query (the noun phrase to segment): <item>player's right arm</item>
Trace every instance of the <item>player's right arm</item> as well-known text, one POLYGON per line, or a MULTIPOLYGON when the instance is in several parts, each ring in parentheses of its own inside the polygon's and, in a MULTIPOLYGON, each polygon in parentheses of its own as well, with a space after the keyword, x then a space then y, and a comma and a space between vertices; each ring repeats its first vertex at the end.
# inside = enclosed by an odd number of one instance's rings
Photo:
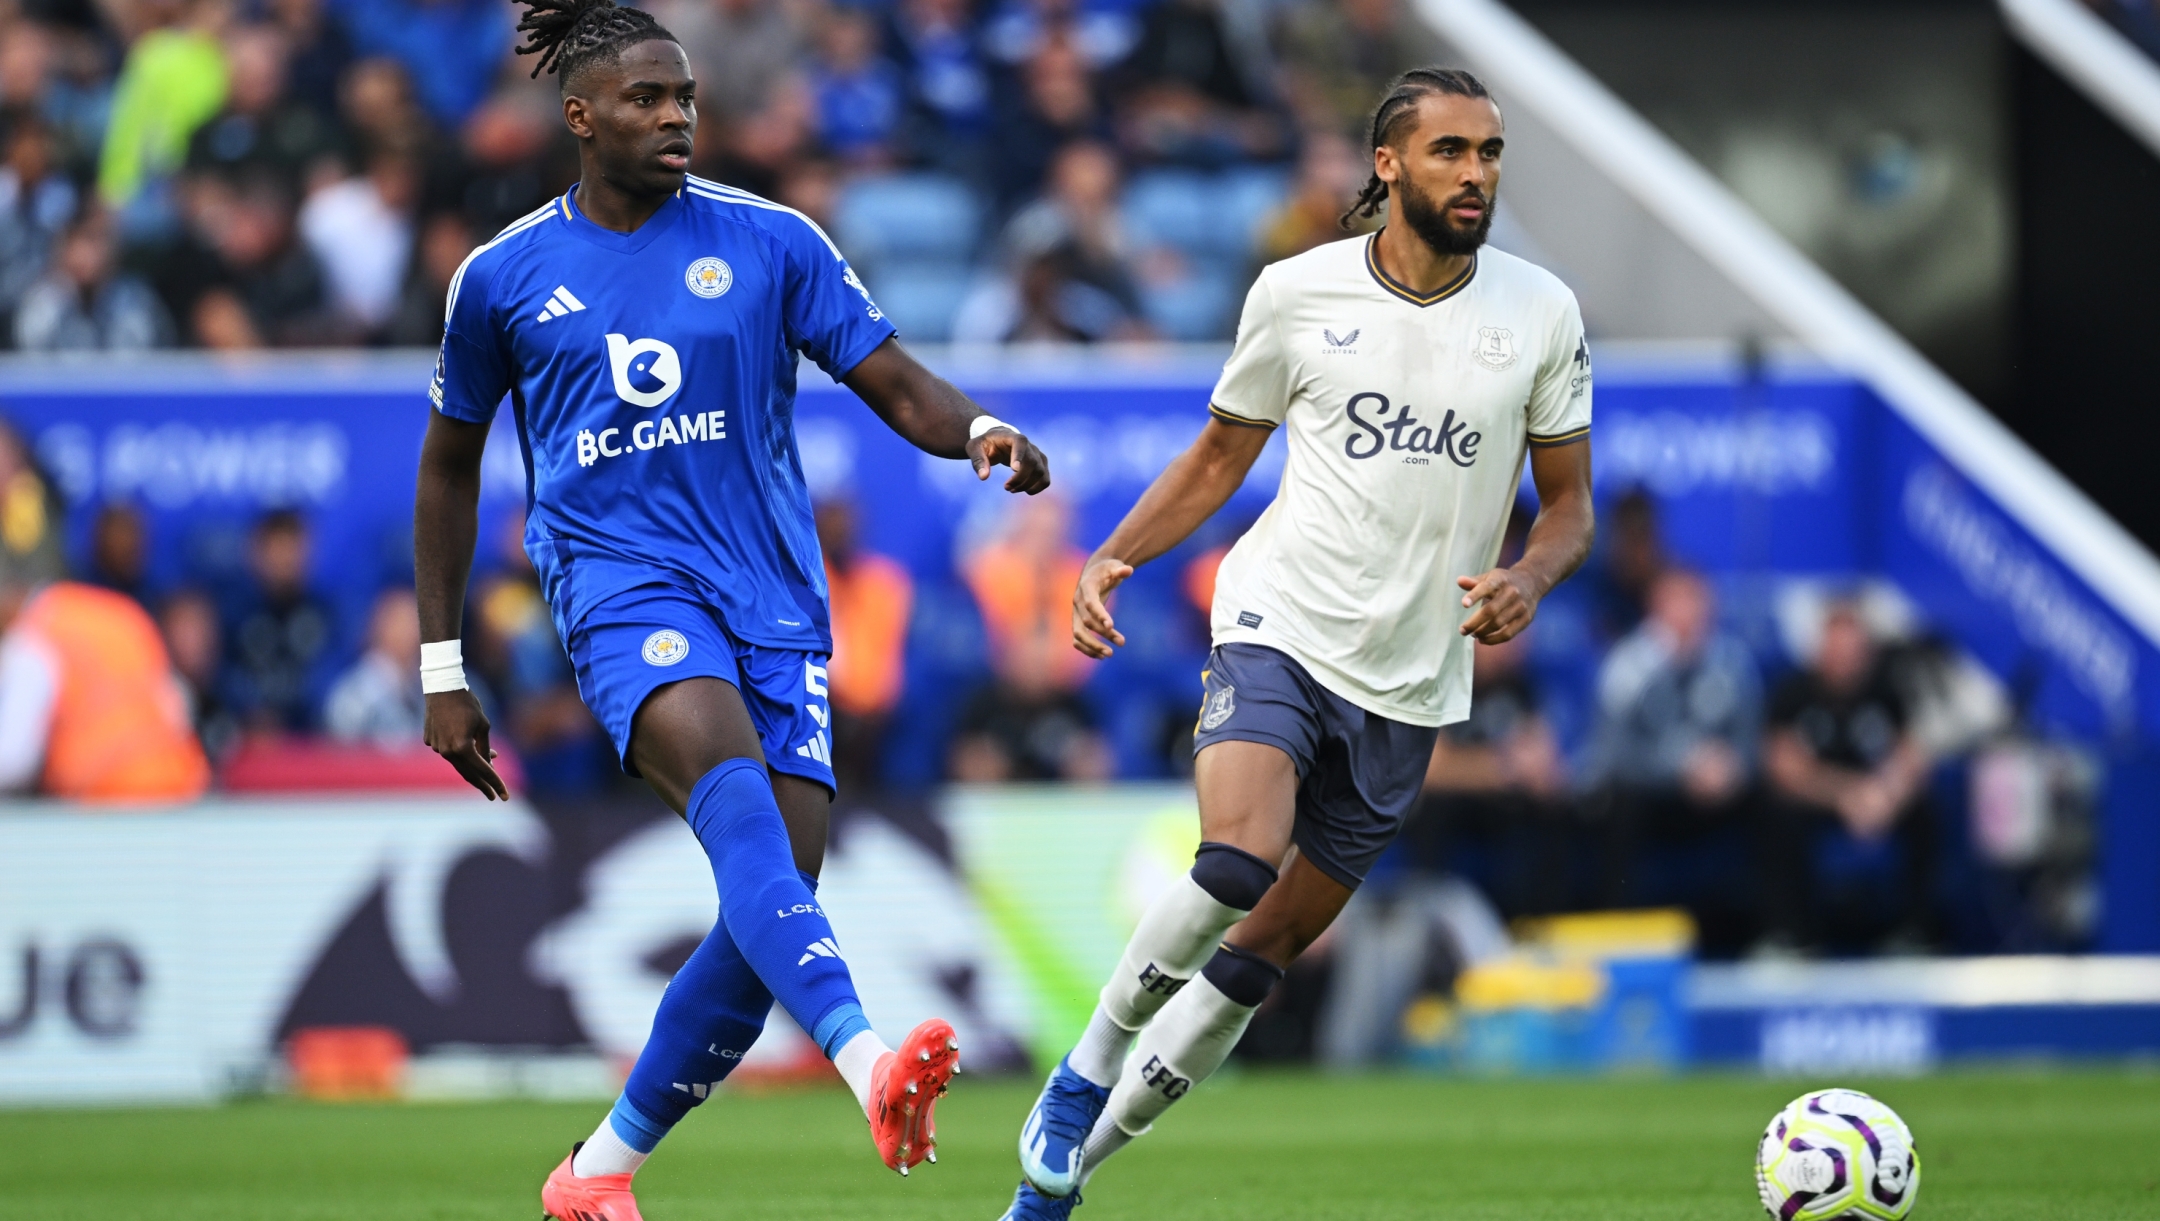
POLYGON ((1243 482, 1274 429, 1285 419, 1290 401, 1289 364, 1281 341, 1268 270, 1250 288, 1239 322, 1235 346, 1210 399, 1210 418, 1195 443, 1167 466, 1086 565, 1073 597, 1073 644, 1088 657, 1104 658, 1125 641, 1107 607, 1109 594, 1141 565, 1177 546, 1224 504, 1243 482))
MULTIPOLYGON (((477 536, 481 465, 492 417, 510 386, 511 368, 506 341, 491 316, 488 303, 495 267, 484 247, 468 258, 451 283, 443 344, 430 394, 433 406, 420 460, 414 518, 415 582, 425 666, 428 647, 459 641, 468 579, 477 536)), ((491 764, 490 724, 473 693, 464 685, 460 668, 455 688, 427 693, 423 739, 488 799, 508 799, 508 789, 491 764)))
POLYGON ((1074 593, 1073 638, 1076 649, 1091 657, 1104 658, 1125 641, 1107 607, 1108 595, 1140 565, 1173 549, 1226 503, 1241 485, 1266 444, 1271 430, 1260 426, 1229 423, 1219 416, 1208 421, 1198 439, 1165 468, 1087 564, 1074 593))
MULTIPOLYGON (((415 577, 422 641, 453 641, 459 638, 469 571, 476 541, 480 470, 489 424, 465 422, 434 411, 423 445, 414 515, 415 577)), ((453 765, 466 780, 490 799, 508 799, 507 787, 490 764, 496 755, 489 745, 490 723, 470 688, 430 693, 427 697, 423 740, 453 765)))

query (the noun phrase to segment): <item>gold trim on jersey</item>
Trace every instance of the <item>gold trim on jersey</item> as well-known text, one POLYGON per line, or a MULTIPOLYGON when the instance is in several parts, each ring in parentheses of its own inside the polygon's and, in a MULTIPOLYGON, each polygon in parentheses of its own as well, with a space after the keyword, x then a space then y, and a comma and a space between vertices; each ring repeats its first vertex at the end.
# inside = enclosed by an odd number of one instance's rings
POLYGON ((1590 426, 1586 425, 1564 433, 1547 436, 1528 434, 1528 442, 1530 446, 1538 448, 1560 447, 1587 439, 1590 432, 1590 426))
POLYGON ((1368 240, 1365 252, 1366 266, 1373 279, 1385 290, 1404 300, 1421 307, 1436 304, 1457 294, 1467 286, 1476 274, 1478 263, 1475 253, 1471 256, 1469 265, 1459 277, 1432 293, 1422 294, 1395 280, 1384 271, 1377 259, 1377 242, 1380 232, 1375 232, 1368 240))
POLYGON ((1227 423, 1238 426, 1259 428, 1272 430, 1277 427, 1277 423, 1244 416, 1231 412, 1211 403, 1209 407, 1210 413, 1227 423))

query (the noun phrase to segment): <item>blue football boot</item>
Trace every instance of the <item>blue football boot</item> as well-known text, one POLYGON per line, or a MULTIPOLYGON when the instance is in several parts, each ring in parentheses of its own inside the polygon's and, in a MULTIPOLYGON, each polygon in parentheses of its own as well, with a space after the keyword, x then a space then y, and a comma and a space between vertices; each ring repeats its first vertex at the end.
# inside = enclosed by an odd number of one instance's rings
MULTIPOLYGON (((1024 1125, 1019 1140, 1019 1156, 1025 1181, 1037 1192, 1052 1198, 1070 1196, 1079 1185, 1084 1142, 1108 1103, 1110 1089, 1088 1081, 1070 1067, 1068 1058, 1055 1067, 1024 1125)), ((1035 1216, 1015 1211, 1014 1216, 1035 1216)))
POLYGON ((1022 1183, 1017 1189, 1013 1203, 998 1221, 1067 1221, 1073 1209, 1083 1201, 1077 1192, 1061 1197, 1053 1197, 1042 1194, 1026 1183, 1022 1183))

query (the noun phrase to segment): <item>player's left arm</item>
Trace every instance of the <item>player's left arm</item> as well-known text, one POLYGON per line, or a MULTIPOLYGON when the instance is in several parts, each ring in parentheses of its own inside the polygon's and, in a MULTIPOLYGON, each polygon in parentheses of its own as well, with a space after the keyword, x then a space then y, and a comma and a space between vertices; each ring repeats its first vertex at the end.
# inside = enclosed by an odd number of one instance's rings
POLYGON ((974 437, 975 421, 986 414, 950 382, 931 373, 893 338, 888 338, 840 379, 899 435, 921 449, 938 457, 969 459, 979 479, 987 479, 993 465, 1008 465, 1013 472, 1004 485, 1009 492, 1039 493, 1051 485, 1047 459, 1025 435, 1003 423, 974 437))
POLYGON ((1532 620, 1543 597, 1582 564, 1590 550, 1595 530, 1591 494, 1590 442, 1586 435, 1567 444, 1530 448, 1530 465, 1540 504, 1522 556, 1513 566, 1496 568, 1478 576, 1458 578, 1458 585, 1465 590, 1461 605, 1474 611, 1460 626, 1461 633, 1487 644, 1500 644, 1519 634, 1532 620))

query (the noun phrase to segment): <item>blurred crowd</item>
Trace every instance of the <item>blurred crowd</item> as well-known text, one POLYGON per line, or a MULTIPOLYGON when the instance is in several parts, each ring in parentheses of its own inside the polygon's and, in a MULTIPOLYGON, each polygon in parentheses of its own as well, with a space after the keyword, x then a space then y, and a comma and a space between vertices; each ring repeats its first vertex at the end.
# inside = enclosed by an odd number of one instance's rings
MULTIPOLYGON (((1067 341, 1224 338, 1253 267, 1341 235, 1335 217, 1363 180, 1355 139, 1387 78, 1436 54, 1430 35, 1394 0, 650 0, 649 7, 686 47, 702 87, 694 172, 779 199, 833 230, 906 335, 917 340, 1067 341)), ((510 0, 0 0, 0 337, 32 351, 435 344, 446 286, 465 253, 576 180, 576 147, 561 122, 556 84, 515 54, 510 0)))
MULTIPOLYGON (((1909 610, 1882 588, 1818 589, 1772 607, 1722 606, 1722 586, 1666 555, 1655 502, 1634 491, 1607 505, 1599 550, 1514 643, 1478 649, 1473 716, 1442 732, 1421 803, 1360 903, 1404 893, 1473 893, 1490 921, 1570 911, 1674 905, 1691 912, 1708 955, 2079 947, 2092 932, 2095 768, 2088 756, 2020 732, 2015 696, 1910 621, 1909 610)), ((419 762, 445 786, 455 779, 420 746, 419 632, 409 568, 391 560, 364 605, 330 593, 306 515, 274 508, 247 522, 235 565, 153 582, 156 521, 125 500, 88 506, 87 546, 63 547, 64 508, 18 435, 0 430, 0 788, 88 801, 188 798, 297 747, 419 762)), ((1085 558, 1070 505, 1056 493, 1017 501, 959 531, 950 573, 921 573, 864 545, 854 508, 837 498, 816 508, 834 615, 829 694, 842 799, 857 802, 937 783, 1090 782, 1190 774, 1190 731, 1216 571, 1237 522, 1181 548, 1121 590, 1117 611, 1132 645, 1104 664, 1070 648, 1069 602, 1085 558)), ((628 784, 580 696, 511 512, 481 545, 464 629, 468 670, 525 791, 546 800, 603 796, 628 784)), ((1507 546, 1519 548, 1528 517, 1519 513, 1507 546)))

